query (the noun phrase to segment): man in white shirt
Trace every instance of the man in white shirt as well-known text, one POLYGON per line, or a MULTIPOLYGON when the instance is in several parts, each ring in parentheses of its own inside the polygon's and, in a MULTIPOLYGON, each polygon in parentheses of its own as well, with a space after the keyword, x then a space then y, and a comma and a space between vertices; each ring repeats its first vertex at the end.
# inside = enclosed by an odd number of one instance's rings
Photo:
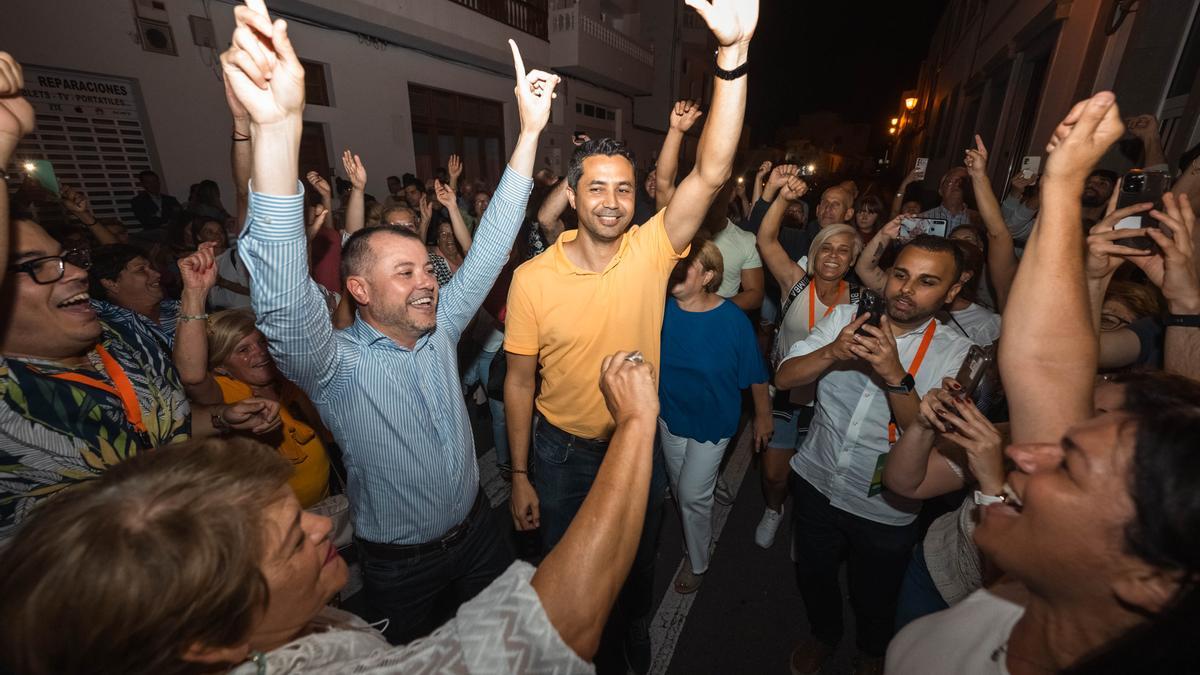
POLYGON ((958 331, 937 321, 933 315, 961 291, 962 251, 946 238, 924 235, 912 240, 899 254, 882 291, 887 306, 877 328, 868 313, 856 318, 855 305, 839 305, 804 339, 794 344, 777 372, 777 387, 792 388, 818 381, 816 412, 806 439, 792 459, 796 577, 813 633, 792 652, 792 673, 816 673, 839 642, 842 634, 842 595, 837 573, 843 560, 848 562, 848 589, 856 617, 858 647, 864 657, 859 668, 867 673, 880 664, 892 632, 897 594, 917 534, 916 517, 920 504, 883 490, 882 471, 890 446, 917 415, 921 395, 956 373, 972 343, 958 331))
POLYGON ((720 229, 712 231, 713 242, 721 252, 724 265, 723 279, 716 294, 728 299, 744 311, 758 310, 763 304, 765 283, 761 258, 757 249, 755 235, 734 225, 728 218, 720 218, 720 229))

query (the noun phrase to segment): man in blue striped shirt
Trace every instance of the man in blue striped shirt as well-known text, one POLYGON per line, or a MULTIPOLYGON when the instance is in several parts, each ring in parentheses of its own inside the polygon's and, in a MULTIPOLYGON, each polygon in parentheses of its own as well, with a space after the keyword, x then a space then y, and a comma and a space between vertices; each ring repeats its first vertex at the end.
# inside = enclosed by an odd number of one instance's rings
POLYGON ((540 71, 526 72, 513 42, 521 132, 508 167, 479 228, 469 255, 450 283, 438 288, 422 241, 400 228, 383 227, 359 231, 346 244, 341 268, 346 287, 360 308, 355 322, 346 330, 335 332, 317 284, 310 278, 303 218, 303 192, 296 170, 304 95, 303 72, 280 23, 272 24, 261 0, 251 0, 238 9, 233 46, 222 58, 225 74, 252 121, 253 150, 250 206, 240 248, 250 273, 252 304, 280 371, 306 391, 343 450, 366 593, 375 613, 390 619, 388 638, 403 643, 429 632, 506 569, 511 559, 480 496, 473 438, 459 384, 456 351, 458 340, 506 261, 526 207, 539 134, 547 122, 556 76, 540 71))

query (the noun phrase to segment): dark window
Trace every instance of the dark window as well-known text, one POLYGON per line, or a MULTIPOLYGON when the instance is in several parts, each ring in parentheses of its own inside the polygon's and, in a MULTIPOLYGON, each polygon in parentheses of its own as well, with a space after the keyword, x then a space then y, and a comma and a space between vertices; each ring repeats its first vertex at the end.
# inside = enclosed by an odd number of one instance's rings
POLYGON ((438 168, 446 167, 450 154, 460 154, 464 169, 463 181, 481 179, 493 189, 498 182, 503 164, 503 108, 500 102, 410 84, 409 89, 416 173, 421 178, 431 177, 438 168))
POLYGON ((299 159, 300 165, 300 172, 302 176, 309 171, 315 171, 328 178, 331 173, 331 166, 327 149, 325 127, 324 123, 314 122, 303 122, 299 159))
POLYGON ((319 62, 300 60, 305 72, 305 87, 306 103, 314 105, 331 106, 328 83, 326 65, 319 62))
POLYGON ((1189 34, 1183 51, 1167 93, 1167 98, 1185 95, 1190 92, 1197 75, 1200 71, 1200 17, 1194 22, 1189 34))

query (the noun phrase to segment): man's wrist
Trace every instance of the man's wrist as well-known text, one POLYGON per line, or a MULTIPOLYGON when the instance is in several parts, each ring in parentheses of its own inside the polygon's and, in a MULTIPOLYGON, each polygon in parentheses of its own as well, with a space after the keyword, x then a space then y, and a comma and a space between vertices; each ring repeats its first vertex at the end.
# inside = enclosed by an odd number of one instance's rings
POLYGON ((1168 299, 1168 310, 1171 314, 1186 315, 1193 315, 1200 314, 1200 298, 1193 297, 1175 300, 1168 299))
POLYGON ((203 314, 207 298, 208 289, 195 287, 186 287, 181 291, 180 302, 180 306, 181 312, 188 314, 203 314))
POLYGON ((716 66, 724 70, 735 70, 748 60, 749 42, 738 42, 727 46, 723 45, 718 47, 716 55, 716 66))
POLYGON ((211 424, 214 430, 219 433, 223 433, 232 429, 230 422, 224 417, 229 408, 228 404, 212 408, 211 415, 211 424))

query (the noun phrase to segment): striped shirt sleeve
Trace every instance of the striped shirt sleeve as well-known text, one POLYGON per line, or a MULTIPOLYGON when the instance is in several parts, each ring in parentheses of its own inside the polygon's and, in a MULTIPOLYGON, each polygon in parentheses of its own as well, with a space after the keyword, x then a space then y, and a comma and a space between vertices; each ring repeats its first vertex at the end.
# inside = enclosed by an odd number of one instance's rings
POLYGON ((297 194, 288 196, 265 195, 251 191, 246 225, 240 237, 240 250, 250 276, 251 300, 259 329, 268 340, 271 353, 281 373, 306 391, 313 400, 323 398, 321 394, 333 383, 339 361, 336 342, 326 303, 316 283, 310 278, 303 212, 304 189, 298 182, 297 194))
POLYGON ((477 228, 473 242, 464 262, 450 282, 440 291, 438 325, 449 329, 456 341, 488 294, 507 260, 517 233, 523 220, 533 180, 506 167, 498 187, 477 228))

